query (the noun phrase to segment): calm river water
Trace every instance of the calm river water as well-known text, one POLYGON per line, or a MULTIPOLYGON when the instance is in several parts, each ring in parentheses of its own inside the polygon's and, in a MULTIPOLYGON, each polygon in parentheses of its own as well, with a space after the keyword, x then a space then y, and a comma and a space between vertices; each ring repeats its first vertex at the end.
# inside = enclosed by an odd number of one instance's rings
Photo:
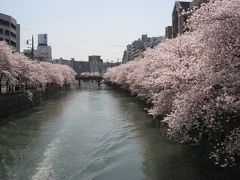
POLYGON ((39 180, 89 180, 93 179, 100 180, 168 180, 231 179, 235 178, 226 173, 207 166, 196 155, 190 147, 176 144, 169 141, 166 137, 162 136, 159 129, 153 126, 152 119, 143 111, 144 107, 142 103, 137 100, 126 93, 112 89, 103 85, 99 90, 95 84, 83 84, 82 88, 75 88, 61 95, 56 96, 48 100, 28 111, 13 116, 7 119, 7 123, 0 124, 0 179, 39 180))

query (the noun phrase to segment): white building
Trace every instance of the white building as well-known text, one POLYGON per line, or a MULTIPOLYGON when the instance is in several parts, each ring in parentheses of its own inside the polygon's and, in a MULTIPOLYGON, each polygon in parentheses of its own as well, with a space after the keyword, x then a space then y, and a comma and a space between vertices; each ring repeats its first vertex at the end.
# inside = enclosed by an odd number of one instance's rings
POLYGON ((48 43, 47 34, 39 34, 38 37, 38 44, 36 52, 35 57, 36 58, 43 61, 48 61, 48 62, 52 61, 52 50, 51 46, 48 46, 48 43))
MULTIPOLYGON (((42 61, 51 62, 52 60, 52 50, 51 46, 48 46, 48 43, 47 34, 39 34, 38 37, 38 42, 37 49, 34 50, 34 58, 39 60, 42 61)), ((24 54, 29 57, 32 57, 32 51, 33 50, 27 49, 23 51, 24 54)))
POLYGON ((0 13, 0 41, 5 41, 10 45, 16 48, 17 51, 20 52, 20 26, 14 18, 10 16, 0 13))

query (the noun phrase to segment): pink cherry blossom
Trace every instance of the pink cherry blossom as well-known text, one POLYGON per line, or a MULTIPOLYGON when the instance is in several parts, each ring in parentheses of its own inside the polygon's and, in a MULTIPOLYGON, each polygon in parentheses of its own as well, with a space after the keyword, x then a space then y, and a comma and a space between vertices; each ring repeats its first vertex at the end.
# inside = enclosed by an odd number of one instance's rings
POLYGON ((149 49, 144 53, 143 58, 140 57, 126 64, 108 70, 105 75, 105 80, 128 90, 132 93, 152 104, 152 108, 148 110, 149 114, 158 117, 164 117, 160 119, 167 127, 167 133, 170 138, 182 143, 188 143, 196 145, 207 145, 211 151, 209 157, 215 161, 215 164, 225 167, 239 164, 240 152, 240 148, 239 144, 240 140, 240 90, 240 35, 240 0, 210 0, 208 4, 204 4, 199 8, 189 13, 191 15, 186 25, 188 32, 174 39, 167 39, 160 44, 154 49, 149 49))
POLYGON ((64 65, 58 65, 45 62, 40 62, 36 60, 31 60, 22 54, 16 52, 9 46, 4 42, 0 42, 0 86, 5 80, 7 87, 16 87, 15 89, 21 90, 30 96, 36 91, 40 90, 44 90, 49 84, 53 84, 61 86, 61 87, 66 84, 70 84, 74 81, 76 72, 68 66, 64 65))

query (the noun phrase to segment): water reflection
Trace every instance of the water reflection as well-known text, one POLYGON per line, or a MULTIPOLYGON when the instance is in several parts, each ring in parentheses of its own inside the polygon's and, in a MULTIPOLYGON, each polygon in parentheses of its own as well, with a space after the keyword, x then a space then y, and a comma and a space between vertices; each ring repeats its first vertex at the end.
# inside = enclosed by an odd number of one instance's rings
POLYGON ((8 123, 2 124, 0 128, 0 179, 77 179, 91 179, 116 180, 129 179, 133 180, 148 179, 152 180, 205 179, 236 179, 236 174, 217 170, 202 163, 201 159, 193 149, 187 146, 178 145, 169 141, 166 137, 162 136, 159 129, 152 126, 150 117, 143 111, 144 107, 142 103, 124 92, 115 90, 109 87, 103 85, 99 88, 95 83, 86 84, 82 83, 80 88, 78 87, 64 94, 52 98, 31 110, 18 114, 7 119, 8 123))
POLYGON ((240 172, 238 168, 226 169, 218 168, 214 166, 208 161, 207 156, 200 151, 198 147, 193 147, 185 145, 176 144, 165 137, 158 128, 153 126, 152 120, 143 110, 145 105, 140 101, 134 98, 129 97, 128 93, 120 90, 108 90, 113 91, 112 95, 116 97, 123 111, 130 116, 135 130, 141 143, 141 147, 144 155, 143 170, 146 175, 147 179, 156 180, 170 180, 215 180, 229 180, 238 179, 240 172))

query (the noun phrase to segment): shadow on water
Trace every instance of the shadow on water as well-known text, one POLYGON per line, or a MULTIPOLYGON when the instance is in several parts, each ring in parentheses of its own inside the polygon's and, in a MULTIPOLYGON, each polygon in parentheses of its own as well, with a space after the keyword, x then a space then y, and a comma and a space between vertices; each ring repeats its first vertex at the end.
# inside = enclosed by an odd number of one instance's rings
MULTIPOLYGON (((21 164, 26 158, 26 156, 32 152, 32 149, 38 140, 39 136, 42 127, 49 123, 49 119, 55 120, 58 118, 59 112, 62 112, 64 108, 64 99, 69 99, 73 98, 73 93, 70 91, 66 92, 61 92, 42 102, 38 105, 30 109, 10 116, 1 120, 0 125, 0 179, 25 179, 20 176, 16 176, 16 168, 14 171, 14 166, 17 164, 21 164), (62 103, 54 103, 60 99, 63 99, 62 103)), ((38 154, 30 161, 26 163, 30 167, 37 163, 37 159, 42 154, 38 154)))
POLYGON ((121 90, 108 88, 109 91, 112 91, 112 95, 118 98, 120 105, 124 111, 134 118, 131 119, 134 124, 136 132, 141 143, 142 150, 144 155, 143 168, 146 175, 147 179, 156 180, 225 180, 232 180, 239 179, 240 175, 240 168, 219 168, 213 165, 208 159, 204 151, 200 147, 178 144, 169 140, 166 136, 162 134, 160 129, 154 125, 152 118, 144 111, 145 105, 142 101, 130 96, 128 92, 121 90))

